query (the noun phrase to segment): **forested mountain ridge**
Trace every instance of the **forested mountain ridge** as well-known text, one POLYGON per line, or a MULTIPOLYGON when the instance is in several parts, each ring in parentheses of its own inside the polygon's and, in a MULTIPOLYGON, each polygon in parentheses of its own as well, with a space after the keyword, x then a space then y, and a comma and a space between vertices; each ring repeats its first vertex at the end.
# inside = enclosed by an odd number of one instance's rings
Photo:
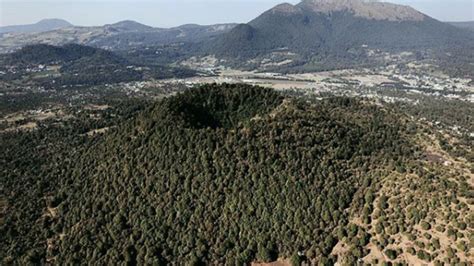
POLYGON ((195 71, 189 69, 164 66, 159 64, 133 63, 121 56, 111 51, 77 44, 69 44, 62 46, 54 46, 45 44, 27 45, 14 53, 0 55, 0 69, 4 74, 0 76, 0 80, 12 82, 30 77, 26 81, 33 83, 49 88, 53 87, 93 85, 136 81, 153 78, 158 79, 174 77, 185 77, 194 75, 195 71))
POLYGON ((318 61, 325 65, 330 65, 337 61, 341 61, 348 65, 352 62, 362 63, 367 60, 371 50, 380 49, 387 52, 414 51, 421 49, 443 49, 464 45, 474 40, 474 35, 470 32, 436 20, 409 7, 392 4, 358 0, 308 0, 295 5, 287 4, 278 5, 246 24, 239 25, 230 31, 205 44, 207 53, 232 60, 236 59, 242 62, 258 57, 270 58, 276 55, 292 60, 294 64, 306 64, 312 61, 318 61))
POLYGON ((123 20, 125 21, 120 21, 116 23, 104 25, 104 27, 109 28, 116 31, 124 31, 122 32, 131 31, 143 31, 141 32, 148 31, 152 31, 154 28, 150 26, 134 21, 130 20, 123 20))
POLYGON ((0 79, 10 81, 21 79, 25 76, 31 76, 31 73, 47 73, 36 79, 30 79, 30 83, 34 81, 45 86, 50 87, 66 85, 88 85, 139 80, 142 78, 142 74, 134 69, 129 67, 128 61, 112 52, 91 47, 74 44, 65 45, 61 47, 41 44, 27 46, 13 53, 4 55, 0 57, 0 67, 6 71, 7 75, 3 75, 0 79))
MULTIPOLYGON (((4 237, 0 252, 5 262, 30 262, 79 263, 85 260, 95 263, 166 264, 247 264, 253 261, 272 261, 278 258, 290 258, 297 264, 303 260, 328 264, 337 262, 355 263, 358 258, 370 257, 374 247, 388 254, 386 260, 398 262, 410 257, 411 250, 397 248, 401 235, 410 234, 422 241, 424 231, 418 234, 419 227, 442 225, 451 235, 456 229, 458 241, 447 262, 466 262, 465 249, 473 218, 458 215, 472 205, 468 190, 473 187, 464 178, 465 173, 445 173, 443 169, 424 160, 425 148, 418 138, 428 131, 396 110, 353 99, 333 98, 317 101, 285 97, 273 90, 243 85, 209 85, 196 88, 152 104, 119 117, 115 128, 105 135, 85 140, 80 137, 70 150, 60 148, 62 160, 47 160, 40 171, 41 182, 33 186, 38 195, 46 192, 45 207, 42 201, 27 201, 19 194, 5 195, 4 203, 7 209, 17 211, 5 213, 1 230, 4 237), (446 214, 437 204, 445 204, 445 199, 456 206, 445 219, 454 219, 455 223, 434 222, 432 214, 446 214), (426 199, 431 193, 440 193, 439 197, 426 199), (394 193, 393 189, 403 189, 404 193, 394 193), (441 193, 454 193, 450 198, 441 193), (400 179, 400 187, 392 185, 400 179), (416 196, 405 200, 403 195, 416 196), (25 230, 34 221, 35 226, 25 230)), ((27 142, 11 143, 6 140, 2 161, 14 157, 16 162, 2 172, 7 191, 15 191, 29 182, 16 182, 17 175, 27 179, 36 168, 22 169, 18 149, 27 142)), ((446 241, 441 239, 435 249, 404 241, 421 254, 417 262, 443 260, 446 241)))
POLYGON ((127 63, 124 59, 109 51, 81 45, 73 44, 69 44, 62 46, 55 46, 44 44, 27 45, 16 52, 9 54, 3 56, 4 60, 4 64, 17 65, 32 65, 43 64, 64 63, 81 59, 87 57, 91 57, 95 56, 100 57, 104 64, 111 63, 127 63))
POLYGON ((471 30, 472 31, 474 31, 474 21, 467 21, 465 22, 449 22, 450 24, 455 26, 458 27, 471 30))

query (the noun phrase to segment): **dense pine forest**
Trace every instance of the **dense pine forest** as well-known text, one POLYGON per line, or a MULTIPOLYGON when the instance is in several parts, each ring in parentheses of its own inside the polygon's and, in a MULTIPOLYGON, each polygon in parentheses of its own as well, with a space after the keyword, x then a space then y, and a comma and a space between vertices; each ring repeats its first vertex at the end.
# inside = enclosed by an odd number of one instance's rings
POLYGON ((271 261, 278 258, 309 259, 331 264, 338 258, 330 253, 338 241, 345 237, 356 238, 354 248, 362 251, 371 234, 349 222, 350 215, 372 207, 375 187, 380 177, 392 170, 404 172, 409 161, 419 154, 418 149, 410 140, 411 125, 393 111, 347 98, 336 98, 315 102, 310 102, 284 97, 272 90, 244 85, 207 85, 165 99, 149 106, 135 115, 123 116, 119 126, 106 135, 94 138, 72 137, 79 132, 62 128, 47 132, 28 133, 14 142, 7 137, 2 139, 5 150, 2 161, 12 163, 1 172, 6 195, 1 204, 7 211, 2 219, 2 255, 4 262, 79 263, 85 260, 98 263, 126 262, 130 264, 157 263, 195 264, 204 263, 246 264, 255 261, 271 261), (52 138, 48 147, 40 144, 49 142, 45 138, 52 138), (35 150, 25 149, 38 143, 35 150))
MULTIPOLYGON (((99 20, 84 8, 95 8, 95 2, 75 6, 73 13, 48 10, 48 16, 72 17, 83 10, 91 16, 75 19, 82 27, 58 19, 44 20, 36 24, 0 27, 0 265, 216 265, 283 266, 380 265, 384 266, 439 265, 474 266, 474 31, 436 19, 434 9, 426 14, 408 5, 400 5, 388 0, 301 0, 270 7, 271 2, 257 5, 270 8, 245 24, 230 23, 205 25, 191 24, 166 28, 145 25, 129 19, 165 24, 178 22, 190 12, 210 23, 216 13, 200 12, 192 5, 146 1, 148 10, 172 10, 157 20, 151 12, 134 12, 142 3, 107 3, 107 12, 122 22, 99 20), (94 20, 110 24, 93 26, 94 20)), ((232 5, 228 19, 237 19, 255 6, 249 1, 244 6, 232 5)), ((32 3, 14 3, 8 0, 4 9, 28 10, 32 3)), ((449 14, 463 3, 445 9, 442 15, 461 21, 463 14, 449 14)), ((27 13, 1 22, 30 20, 27 13)), ((205 6, 216 11, 225 5, 205 6)), ((36 18, 43 13, 37 7, 36 18)))

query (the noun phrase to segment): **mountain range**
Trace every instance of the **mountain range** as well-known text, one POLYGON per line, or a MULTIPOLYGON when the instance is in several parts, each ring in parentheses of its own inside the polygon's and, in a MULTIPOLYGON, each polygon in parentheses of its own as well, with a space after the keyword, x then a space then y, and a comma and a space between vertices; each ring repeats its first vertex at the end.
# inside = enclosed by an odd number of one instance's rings
POLYGON ((221 35, 217 41, 213 41, 209 53, 215 53, 220 56, 229 57, 252 57, 277 51, 286 51, 293 54, 301 54, 305 57, 315 54, 347 55, 347 52, 353 52, 363 46, 375 49, 403 50, 444 47, 463 43, 472 40, 472 35, 461 29, 434 19, 410 7, 381 2, 358 0, 305 0, 296 5, 286 4, 278 5, 246 24, 240 24, 228 33, 221 35))
POLYGON ((27 32, 7 33, 0 37, 0 53, 14 51, 26 45, 40 43, 54 45, 74 43, 110 50, 130 51, 134 50, 143 51, 147 48, 160 48, 153 53, 166 54, 166 62, 173 63, 186 58, 212 56, 224 60, 230 65, 241 67, 258 67, 267 60, 276 61, 279 68, 312 69, 346 67, 354 63, 360 64, 371 60, 368 55, 374 51, 396 52, 407 51, 415 52, 447 49, 454 47, 458 49, 474 42, 474 34, 467 29, 473 23, 455 24, 441 22, 408 6, 370 0, 305 0, 295 5, 286 3, 278 5, 245 24, 219 24, 206 26, 191 24, 170 28, 156 28, 129 20, 103 26, 89 27, 70 26, 50 31, 35 33, 27 32), (173 47, 168 50, 164 46, 173 47))
POLYGON ((2 36, 0 34, 0 53, 11 52, 29 44, 39 44, 61 45, 72 43, 93 46, 99 48, 114 50, 122 50, 139 47, 150 46, 157 46, 183 42, 197 42, 205 40, 226 32, 233 28, 236 24, 197 25, 195 24, 190 24, 169 28, 157 28, 145 25, 134 21, 127 20, 111 24, 107 24, 103 26, 94 26, 90 27, 76 26, 63 27, 45 32, 38 32, 10 31, 2 36))
POLYGON ((45 19, 33 24, 21 25, 8 26, 0 27, 0 34, 11 33, 37 33, 55 30, 63 28, 72 27, 73 25, 65 20, 59 19, 45 19))

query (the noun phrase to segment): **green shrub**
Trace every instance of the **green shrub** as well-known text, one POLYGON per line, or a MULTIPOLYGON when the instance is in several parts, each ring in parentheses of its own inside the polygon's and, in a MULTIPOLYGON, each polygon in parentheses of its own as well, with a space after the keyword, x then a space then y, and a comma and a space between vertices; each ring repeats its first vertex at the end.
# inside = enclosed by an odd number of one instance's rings
POLYGON ((432 238, 431 234, 430 234, 426 232, 422 235, 428 240, 430 240, 432 238))
POLYGON ((300 256, 297 254, 295 254, 291 257, 290 262, 291 260, 291 265, 294 266, 300 266, 302 261, 300 256))
POLYGON ((435 227, 436 231, 441 232, 445 232, 445 230, 446 230, 444 226, 440 225, 439 225, 435 227))
POLYGON ((425 248, 425 243, 421 241, 415 241, 415 245, 420 248, 422 249, 425 248))
POLYGON ((396 251, 391 249, 386 249, 388 250, 384 250, 386 251, 384 252, 390 260, 394 260, 396 259, 398 255, 396 251))
POLYGON ((468 249, 466 244, 465 241, 461 241, 457 244, 457 248, 462 251, 466 252, 468 249))
POLYGON ((417 257, 422 260, 429 261, 431 260, 431 257, 429 253, 425 251, 420 249, 417 253, 417 257))
POLYGON ((424 230, 429 230, 431 229, 431 225, 427 222, 426 221, 422 221, 420 224, 421 228, 424 230))
POLYGON ((408 247, 407 249, 406 247, 406 252, 412 255, 415 255, 416 254, 416 250, 412 247, 408 247))
POLYGON ((465 230, 467 228, 467 224, 464 222, 459 222, 457 226, 460 230, 465 230))

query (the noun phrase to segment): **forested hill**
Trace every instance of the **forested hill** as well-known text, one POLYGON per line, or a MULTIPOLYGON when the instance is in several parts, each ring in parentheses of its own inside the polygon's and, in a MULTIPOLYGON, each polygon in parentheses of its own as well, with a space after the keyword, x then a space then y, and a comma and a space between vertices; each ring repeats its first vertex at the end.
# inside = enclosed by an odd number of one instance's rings
POLYGON ((157 79, 179 77, 187 77, 195 75, 195 71, 186 68, 172 67, 155 63, 141 62, 131 62, 123 57, 113 52, 102 49, 76 44, 69 44, 62 46, 55 46, 43 44, 37 44, 35 45, 30 45, 10 54, 0 55, 0 70, 6 74, 0 76, 0 80, 11 81, 25 79, 45 87, 81 86, 86 85, 112 84, 114 83, 138 81, 153 78, 157 79))
POLYGON ((470 32, 436 20, 415 10, 410 7, 374 1, 352 0, 306 0, 296 5, 282 4, 272 8, 248 23, 235 27, 228 33, 223 34, 208 44, 210 48, 208 52, 227 57, 252 57, 276 51, 287 51, 308 56, 315 53, 330 57, 349 57, 361 47, 366 46, 374 49, 395 50, 414 50, 422 48, 444 48, 474 40, 470 32))
POLYGON ((322 100, 291 98, 261 87, 223 84, 198 87, 156 102, 116 106, 117 111, 104 114, 107 120, 99 121, 86 112, 81 119, 64 120, 64 127, 57 124, 21 134, 2 132, 0 162, 10 162, 0 169, 2 188, 6 193, 0 196, 0 255, 3 264, 106 264, 247 265, 252 262, 268 262, 289 257, 295 266, 303 262, 327 265, 337 263, 353 265, 361 259, 377 265, 383 262, 421 264, 431 262, 453 264, 468 262, 472 239, 474 216, 468 215, 474 202, 469 170, 462 161, 456 161, 432 145, 430 130, 392 107, 374 105, 366 100, 333 97, 322 100), (94 125, 109 128, 108 132, 98 136, 84 134, 94 125), (445 159, 451 167, 441 164, 445 159))
POLYGON ((3 55, 7 64, 14 64, 18 65, 23 64, 29 65, 42 64, 51 64, 55 63, 60 64, 82 59, 87 57, 92 58, 96 58, 95 61, 99 61, 103 64, 125 64, 127 61, 111 52, 105 50, 77 44, 69 44, 62 46, 55 46, 44 44, 27 45, 19 50, 11 54, 3 55))
MULTIPOLYGON (((337 98, 320 102, 314 105, 284 98, 273 90, 243 85, 206 85, 164 100, 150 107, 103 138, 93 142, 61 163, 63 168, 54 170, 52 176, 59 174, 54 195, 49 207, 55 215, 44 217, 43 229, 29 230, 27 234, 41 233, 36 240, 40 246, 48 240, 49 248, 38 249, 34 256, 17 250, 3 249, 3 255, 43 260, 47 257, 59 264, 86 261, 103 264, 119 262, 138 263, 214 264, 221 263, 242 265, 255 261, 270 261, 279 257, 291 257, 299 251, 307 252, 308 259, 329 262, 335 259, 330 253, 338 240, 337 232, 348 230, 350 209, 361 210, 364 205, 373 203, 365 197, 376 180, 377 174, 393 167, 400 167, 411 159, 416 149, 405 136, 406 126, 398 117, 377 108, 351 99, 337 98)), ((2 248, 11 247, 19 238, 8 231, 2 248)), ((10 223, 14 217, 7 215, 6 222, 13 228, 19 226, 10 223)), ((362 232, 357 237, 368 238, 367 232, 362 232)))

